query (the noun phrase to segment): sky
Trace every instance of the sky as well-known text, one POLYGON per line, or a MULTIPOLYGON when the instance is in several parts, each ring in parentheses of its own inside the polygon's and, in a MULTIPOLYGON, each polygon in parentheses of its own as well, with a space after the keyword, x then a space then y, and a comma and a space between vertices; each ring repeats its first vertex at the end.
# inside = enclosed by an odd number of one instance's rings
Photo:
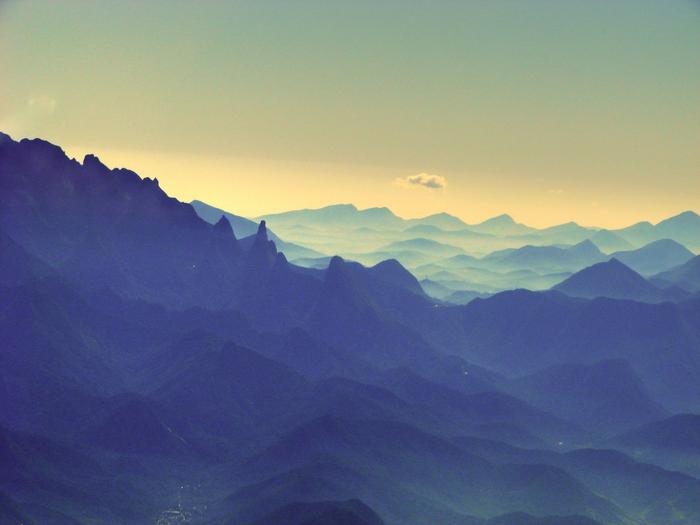
POLYGON ((157 177, 165 190, 185 202, 196 198, 244 216, 350 202, 360 207, 387 206, 403 217, 414 217, 445 211, 472 223, 503 212, 537 227, 573 220, 585 225, 616 227, 642 220, 656 221, 687 209, 700 211, 700 0, 619 0, 343 1, 214 1, 0 0, 0 129, 16 138, 41 137, 61 145, 72 157, 94 152, 109 166, 129 167, 143 176, 157 177))

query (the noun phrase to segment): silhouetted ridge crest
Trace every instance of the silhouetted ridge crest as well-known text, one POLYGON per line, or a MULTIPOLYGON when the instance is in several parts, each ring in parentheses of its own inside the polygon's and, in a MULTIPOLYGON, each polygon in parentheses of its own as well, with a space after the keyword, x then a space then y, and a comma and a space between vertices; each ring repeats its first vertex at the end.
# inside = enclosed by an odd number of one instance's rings
MULTIPOLYGON (((325 276, 325 289, 330 292, 335 293, 342 293, 340 292, 350 293, 354 296, 359 295, 363 287, 357 272, 364 268, 359 263, 347 262, 341 257, 336 255, 331 258, 325 276)), ((361 294, 367 299, 364 293, 361 294)))
POLYGON ((269 268, 276 262, 277 250, 274 241, 269 240, 265 219, 259 223, 258 229, 248 254, 250 264, 263 268, 269 268))
POLYGON ((662 292, 636 272, 617 259, 612 257, 610 260, 592 265, 576 273, 552 288, 571 296, 587 298, 605 297, 643 301, 656 301, 662 298, 662 292))
POLYGON ((266 225, 266 221, 265 220, 261 220, 259 224, 256 236, 256 242, 266 242, 268 241, 268 237, 266 225))
POLYGON ((220 250, 225 258, 234 259, 240 254, 241 250, 239 243, 234 233, 232 226, 226 217, 222 216, 218 222, 211 228, 214 235, 214 244, 216 249, 220 250))
POLYGON ((504 213, 486 220, 481 224, 487 224, 485 223, 494 224, 514 224, 515 222, 511 215, 504 213))
POLYGON ((387 259, 375 265, 368 270, 373 277, 389 285, 395 286, 420 296, 426 296, 419 282, 414 275, 409 272, 397 259, 387 259))
POLYGON ((361 275, 366 269, 358 263, 352 262, 346 262, 341 256, 333 256, 326 271, 320 300, 319 309, 327 315, 329 311, 334 312, 338 315, 358 315, 358 319, 365 319, 368 315, 373 318, 376 316, 375 308, 361 275))
POLYGON ((218 222, 213 227, 214 231, 222 235, 232 235, 235 239, 235 234, 231 225, 229 221, 226 217, 222 215, 218 222))
POLYGON ((83 161, 83 168, 96 171, 101 171, 108 172, 110 171, 108 167, 102 163, 100 159, 96 155, 92 154, 85 154, 83 161))
POLYGON ((700 254, 692 258, 685 263, 681 265, 661 273, 654 276, 654 281, 661 283, 662 286, 675 285, 693 292, 700 292, 700 254))
POLYGON ((35 155, 40 157, 44 156, 51 160, 64 159, 68 160, 65 153, 62 148, 45 140, 37 138, 31 139, 25 139, 20 140, 18 144, 23 148, 23 152, 27 154, 28 158, 35 155))
POLYGON ((572 246, 570 250, 579 254, 597 255, 601 253, 598 247, 594 242, 589 239, 587 239, 572 246))
MULTIPOLYGON (((0 141, 0 191, 3 202, 0 217, 0 227, 30 254, 58 269, 62 276, 89 288, 110 289, 123 296, 167 303, 175 307, 198 305, 220 307, 238 299, 237 288, 244 281, 270 268, 275 260, 276 248, 266 238, 266 231, 262 229, 247 273, 241 264, 233 259, 240 250, 230 224, 211 225, 200 218, 193 207, 168 196, 154 179, 142 178, 133 171, 122 168, 108 169, 96 155, 87 154, 81 162, 68 158, 60 148, 42 140, 13 141, 8 138, 0 141), (31 206, 25 195, 32 195, 31 206)), ((254 301, 256 297, 247 297, 246 302, 254 301)))

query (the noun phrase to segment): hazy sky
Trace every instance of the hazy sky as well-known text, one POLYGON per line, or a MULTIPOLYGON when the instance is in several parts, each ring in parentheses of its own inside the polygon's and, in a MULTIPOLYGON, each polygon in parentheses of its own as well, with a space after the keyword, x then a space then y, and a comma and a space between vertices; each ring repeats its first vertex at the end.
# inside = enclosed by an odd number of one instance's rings
POLYGON ((330 1, 88 1, 0 0, 0 129, 18 138, 39 136, 58 143, 72 155, 94 152, 110 165, 131 167, 144 176, 158 177, 164 189, 183 200, 198 198, 244 216, 349 201, 361 207, 387 206, 407 218, 444 210, 473 222, 505 211, 534 226, 573 220, 590 225, 617 226, 643 219, 656 220, 686 209, 700 210, 700 2, 696 0, 330 1))

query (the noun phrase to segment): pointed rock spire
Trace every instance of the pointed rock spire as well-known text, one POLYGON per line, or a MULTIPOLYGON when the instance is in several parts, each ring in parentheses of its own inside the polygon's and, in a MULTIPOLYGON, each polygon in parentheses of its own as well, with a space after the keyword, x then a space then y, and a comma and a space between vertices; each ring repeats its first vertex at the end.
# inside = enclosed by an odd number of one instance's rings
POLYGON ((232 227, 228 219, 223 214, 218 222, 213 226, 213 230, 216 240, 216 244, 219 248, 224 250, 225 255, 228 257, 235 257, 240 251, 240 247, 236 238, 232 227))
POLYGON ((234 232, 229 220, 227 219, 225 215, 222 215, 218 222, 214 226, 214 231, 221 234, 226 235, 231 235, 235 237, 234 232))
POLYGON ((276 259, 277 251, 274 242, 269 240, 265 220, 262 220, 259 225, 255 238, 248 254, 250 262, 255 266, 268 268, 272 266, 276 259))
POLYGON ((267 242, 268 240, 268 235, 266 226, 266 222, 265 220, 261 220, 259 224, 257 232, 255 241, 258 242, 258 241, 267 242))

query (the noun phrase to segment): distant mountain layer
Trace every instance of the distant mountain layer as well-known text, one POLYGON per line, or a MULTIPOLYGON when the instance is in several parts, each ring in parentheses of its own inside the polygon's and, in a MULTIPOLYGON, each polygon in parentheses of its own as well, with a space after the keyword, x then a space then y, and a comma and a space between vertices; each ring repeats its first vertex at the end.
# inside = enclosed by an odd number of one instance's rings
POLYGON ((409 250, 424 251, 428 251, 434 254, 446 257, 461 254, 464 252, 460 248, 428 239, 422 238, 415 238, 412 239, 397 241, 381 248, 380 251, 388 252, 409 250))
POLYGON ((256 220, 266 219, 272 228, 297 226, 316 229, 320 231, 330 228, 352 229, 369 228, 375 231, 390 230, 402 230, 419 226, 434 228, 446 232, 470 231, 497 237, 521 237, 525 239, 540 237, 549 239, 553 242, 561 242, 569 235, 569 242, 574 243, 589 239, 602 247, 611 251, 618 251, 644 245, 656 240, 671 239, 690 247, 700 248, 700 217, 695 212, 687 211, 653 225, 649 223, 640 223, 624 228, 613 230, 583 227, 573 222, 540 229, 518 223, 509 215, 503 214, 476 224, 468 224, 458 218, 448 214, 442 213, 414 219, 402 219, 387 208, 372 208, 361 210, 351 204, 339 204, 316 209, 297 210, 260 216, 256 220))
MULTIPOLYGON (((216 224, 222 217, 226 217, 231 225, 234 232, 238 238, 249 237, 256 234, 258 227, 258 223, 214 207, 200 201, 195 200, 190 203, 200 217, 211 224, 216 224)), ((292 243, 285 242, 273 233, 272 231, 268 231, 270 239, 274 241, 278 250, 282 251, 290 259, 308 258, 317 257, 323 257, 324 254, 308 248, 292 243)))
POLYGON ((271 214, 260 216, 255 220, 266 220, 273 228, 279 226, 303 225, 309 227, 324 228, 335 226, 369 227, 382 228, 399 228, 405 222, 387 208, 371 208, 359 211, 353 204, 339 204, 317 209, 307 209, 271 214))
POLYGON ((573 275, 554 287, 553 290, 559 291, 571 296, 592 299, 598 297, 606 297, 647 302, 660 302, 668 299, 667 295, 637 273, 618 260, 614 258, 606 262, 599 263, 584 269, 573 275))
POLYGON ((687 262, 694 257, 693 253, 677 242, 670 239, 662 239, 650 243, 636 250, 620 251, 613 253, 612 256, 637 272, 644 275, 651 275, 656 274, 683 264, 687 262))
MULTIPOLYGON (((514 288, 547 289, 567 275, 607 259, 610 254, 641 274, 650 276, 684 263, 692 252, 685 247, 700 250, 700 218, 693 212, 686 212, 655 225, 643 223, 616 230, 587 227, 571 222, 540 229, 521 224, 505 213, 477 224, 468 224, 456 217, 443 213, 415 219, 403 219, 386 208, 370 208, 363 211, 348 203, 316 209, 297 210, 263 216, 275 230, 286 239, 324 253, 341 255, 346 259, 372 265, 384 259, 394 258, 422 278, 437 282, 450 290, 450 294, 467 290, 489 293, 514 288), (448 278, 441 272, 456 270, 446 259, 458 255, 474 258, 462 265, 453 277, 448 278)), ((294 261, 314 267, 322 267, 318 259, 293 256, 294 261)))
POLYGON ((486 220, 481 223, 472 225, 469 227, 474 231, 495 235, 506 236, 515 236, 530 233, 534 231, 534 228, 518 223, 509 215, 503 214, 486 220))
POLYGON ((695 256, 684 264, 658 274, 653 277, 653 281, 666 286, 672 285, 694 292, 700 292, 700 256, 695 256))
POLYGON ((543 269, 552 271, 564 269, 573 270, 582 268, 604 260, 605 256, 592 241, 586 240, 570 247, 547 246, 526 246, 516 249, 509 249, 493 253, 482 259, 482 263, 497 266, 504 266, 511 269, 520 268, 543 269))

